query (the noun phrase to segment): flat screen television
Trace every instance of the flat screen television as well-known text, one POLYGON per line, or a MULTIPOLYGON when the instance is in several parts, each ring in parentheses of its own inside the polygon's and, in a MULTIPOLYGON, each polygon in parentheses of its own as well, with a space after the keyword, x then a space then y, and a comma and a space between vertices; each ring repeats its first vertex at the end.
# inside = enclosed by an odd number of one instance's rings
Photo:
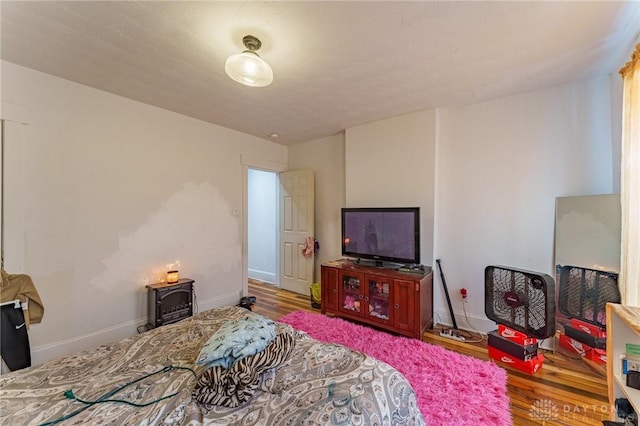
POLYGON ((353 258, 372 260, 379 266, 383 266, 383 262, 390 262, 404 264, 420 264, 420 220, 418 207, 387 207, 385 208, 342 208, 341 212, 342 224, 342 255, 353 258))

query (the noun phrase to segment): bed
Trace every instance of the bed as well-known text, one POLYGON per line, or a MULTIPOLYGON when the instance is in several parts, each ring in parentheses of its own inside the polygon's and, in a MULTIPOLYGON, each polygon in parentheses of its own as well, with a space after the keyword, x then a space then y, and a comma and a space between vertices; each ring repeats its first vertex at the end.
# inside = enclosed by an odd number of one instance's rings
POLYGON ((389 365, 340 345, 321 343, 281 322, 275 325, 278 334, 286 333, 295 344, 282 362, 261 374, 257 387, 247 402, 233 408, 199 402, 194 399, 194 389, 209 367, 195 364, 205 342, 225 324, 247 315, 258 315, 238 307, 224 307, 203 312, 177 323, 163 326, 121 341, 71 355, 52 362, 0 376, 0 424, 30 425, 49 424, 176 425, 221 424, 246 425, 421 425, 426 423, 417 407, 415 394, 405 377, 389 365), (103 399, 128 401, 87 404, 70 399, 68 395, 88 402, 103 399))

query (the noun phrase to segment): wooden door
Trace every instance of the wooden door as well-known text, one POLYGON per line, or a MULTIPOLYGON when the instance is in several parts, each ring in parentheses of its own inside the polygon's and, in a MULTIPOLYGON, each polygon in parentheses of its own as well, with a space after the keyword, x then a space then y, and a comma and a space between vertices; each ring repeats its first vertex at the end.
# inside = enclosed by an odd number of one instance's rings
POLYGON ((418 296, 418 284, 412 281, 395 279, 393 285, 393 297, 394 303, 393 307, 395 328, 399 330, 413 332, 416 326, 416 316, 415 301, 418 296))
POLYGON ((282 288, 302 294, 309 295, 311 285, 313 281, 314 271, 314 255, 307 257, 302 253, 308 237, 314 239, 314 177, 312 169, 293 171, 279 173, 280 238, 280 284, 282 288))

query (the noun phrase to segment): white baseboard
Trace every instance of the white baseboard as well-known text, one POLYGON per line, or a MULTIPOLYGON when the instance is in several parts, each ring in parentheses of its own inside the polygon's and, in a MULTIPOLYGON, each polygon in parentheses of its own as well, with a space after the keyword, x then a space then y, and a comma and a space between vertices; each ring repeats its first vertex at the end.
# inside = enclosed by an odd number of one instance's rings
MULTIPOLYGON (((485 334, 492 330, 496 330, 497 326, 495 322, 486 318, 474 316, 467 313, 468 323, 463 312, 454 312, 455 318, 458 328, 463 330, 480 332, 480 333, 485 334)), ((453 326, 449 311, 434 311, 434 324, 443 324, 449 326, 453 326)))
POLYGON ((197 301, 197 312, 202 312, 214 308, 218 307, 236 305, 240 302, 240 298, 242 297, 242 291, 241 289, 236 292, 229 293, 218 297, 209 299, 202 301, 197 301))
MULTIPOLYGON (((479 332, 485 335, 490 331, 496 330, 498 327, 495 322, 486 318, 479 317, 467 314, 467 317, 471 323, 471 326, 467 321, 463 312, 454 312, 458 329, 474 332, 479 332)), ((453 325, 448 311, 435 311, 434 325, 439 323, 450 327, 453 325)), ((549 338, 538 341, 540 349, 549 350, 555 352, 556 345, 554 336, 549 338)))
POLYGON ((272 283, 276 283, 276 274, 272 272, 264 271, 248 268, 248 278, 255 279, 263 282, 272 283))
POLYGON ((57 359, 70 354, 127 338, 137 334, 137 327, 144 325, 148 322, 147 317, 129 321, 81 335, 56 341, 43 345, 32 348, 32 365, 39 365, 52 360, 57 359))
MULTIPOLYGON (((95 348, 101 345, 118 341, 133 336, 138 333, 137 328, 148 323, 148 317, 128 321, 81 335, 59 340, 32 348, 32 365, 39 365, 52 360, 83 350, 95 348)), ((241 296, 241 290, 214 298, 203 301, 196 300, 197 306, 197 311, 194 305, 194 312, 201 312, 217 307, 234 305, 238 304, 241 296)))

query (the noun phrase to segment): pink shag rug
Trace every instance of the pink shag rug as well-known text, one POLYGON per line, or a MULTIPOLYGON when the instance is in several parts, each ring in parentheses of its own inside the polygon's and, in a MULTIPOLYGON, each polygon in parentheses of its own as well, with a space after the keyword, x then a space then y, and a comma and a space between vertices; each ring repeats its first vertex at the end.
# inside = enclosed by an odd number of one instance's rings
POLYGON ((320 341, 340 344, 378 359, 394 367, 407 378, 415 390, 420 410, 429 426, 511 426, 512 421, 506 387, 507 377, 506 371, 493 363, 457 353, 414 339, 392 335, 340 319, 303 311, 296 311, 282 317, 277 321, 286 323, 320 341))

